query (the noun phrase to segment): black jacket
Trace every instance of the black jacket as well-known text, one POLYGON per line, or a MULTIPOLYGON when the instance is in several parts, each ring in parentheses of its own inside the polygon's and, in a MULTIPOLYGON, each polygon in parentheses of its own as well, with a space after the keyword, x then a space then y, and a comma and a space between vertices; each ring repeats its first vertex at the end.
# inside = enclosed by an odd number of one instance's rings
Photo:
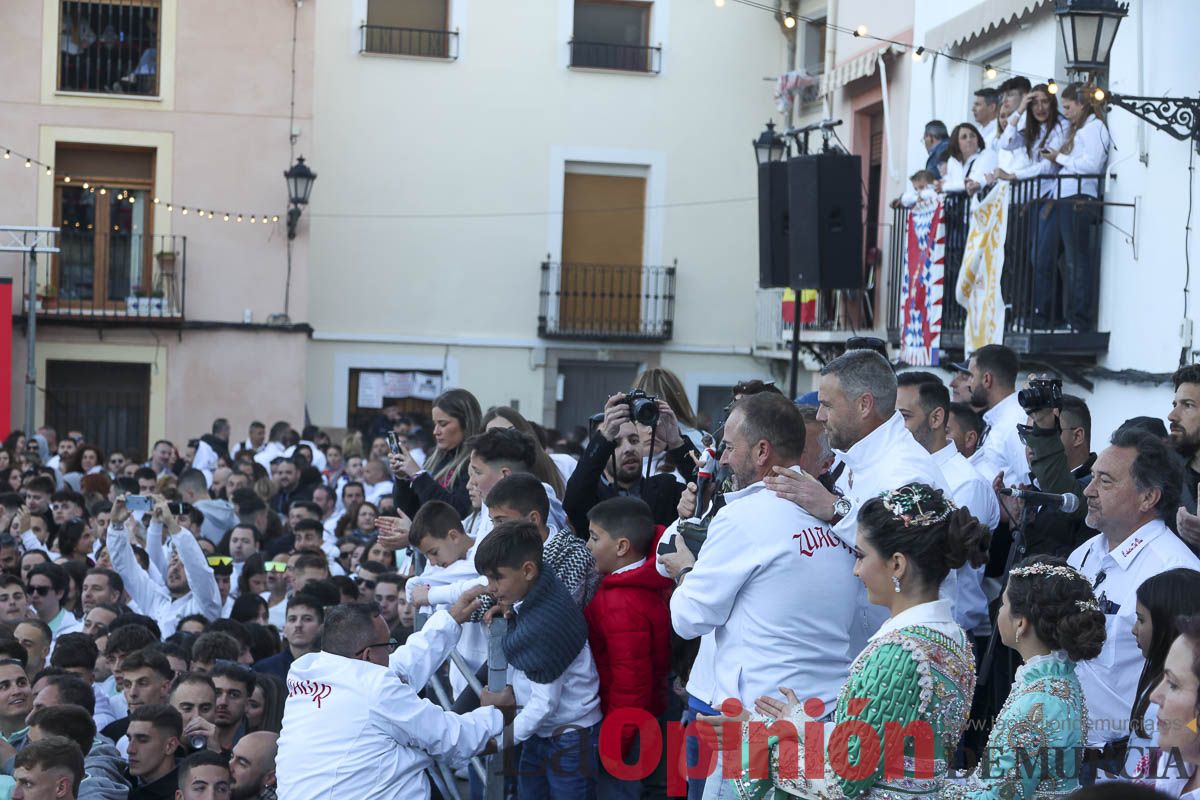
MULTIPOLYGON (((586 538, 588 529, 588 513, 598 502, 621 495, 638 496, 650 506, 656 524, 668 525, 677 518, 677 507, 685 486, 670 474, 658 474, 641 479, 627 491, 603 479, 604 468, 615 451, 615 444, 598 433, 593 436, 566 485, 563 501, 564 509, 577 535, 586 538)), ((682 445, 667 454, 672 457, 685 481, 695 481, 696 460, 691 455, 697 451, 685 436, 682 445)))
POLYGON ((464 462, 449 489, 442 487, 429 473, 421 473, 410 481, 399 479, 394 480, 393 498, 397 509, 402 511, 410 518, 414 517, 421 506, 432 500, 439 500, 452 505, 462 518, 469 516, 473 509, 467 486, 469 478, 467 466, 464 462))
POLYGON ((1056 431, 1050 435, 1030 435, 1025 439, 1033 454, 1030 469, 1040 491, 1057 494, 1074 493, 1079 499, 1079 508, 1070 514, 1057 510, 1043 508, 1036 512, 1026 532, 1026 554, 1046 554, 1067 557, 1080 544, 1097 533, 1086 525, 1087 504, 1082 492, 1090 481, 1092 465, 1097 457, 1093 452, 1086 462, 1074 470, 1069 469, 1061 439, 1056 431))

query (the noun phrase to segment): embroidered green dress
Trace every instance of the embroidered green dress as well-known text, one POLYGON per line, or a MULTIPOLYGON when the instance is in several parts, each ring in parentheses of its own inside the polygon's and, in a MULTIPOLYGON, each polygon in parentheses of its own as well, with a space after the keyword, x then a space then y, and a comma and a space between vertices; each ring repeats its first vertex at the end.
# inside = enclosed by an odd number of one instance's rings
POLYGON ((1060 650, 1049 655, 1036 657, 1018 668, 1011 691, 996 719, 987 746, 987 757, 963 785, 946 785, 940 795, 943 800, 1050 800, 1066 797, 1079 788, 1076 755, 1086 740, 1087 724, 1085 703, 1073 662, 1060 650))
POLYGON ((952 758, 968 716, 975 685, 975 662, 969 638, 953 620, 950 601, 940 600, 913 607, 886 621, 853 663, 848 681, 840 694, 833 723, 825 724, 821 758, 806 758, 806 735, 812 735, 815 725, 799 705, 790 717, 800 739, 795 757, 775 736, 764 743, 760 732, 753 743, 755 722, 743 724, 743 774, 732 782, 740 800, 783 800, 793 797, 820 799, 910 800, 937 796, 945 779, 948 758, 952 758), (885 769, 889 740, 894 748, 903 742, 902 769, 885 769), (768 765, 754 758, 754 751, 770 746, 768 765), (823 770, 805 769, 808 759, 822 764, 823 770), (798 759, 781 769, 781 757, 798 759), (909 736, 901 739, 904 725, 909 736))

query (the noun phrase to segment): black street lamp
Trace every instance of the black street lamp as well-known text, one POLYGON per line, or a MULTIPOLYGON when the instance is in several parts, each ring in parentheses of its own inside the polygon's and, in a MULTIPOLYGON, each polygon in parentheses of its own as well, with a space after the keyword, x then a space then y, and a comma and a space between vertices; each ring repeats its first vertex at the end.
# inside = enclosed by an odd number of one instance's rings
POLYGON ((301 213, 301 207, 308 204, 314 182, 317 176, 307 165, 303 156, 299 156, 295 165, 283 173, 288 185, 290 207, 288 212, 287 223, 288 240, 296 239, 297 228, 301 213))
POLYGON ((1056 0, 1056 14, 1065 51, 1067 69, 1072 72, 1097 72, 1105 69, 1116 33, 1122 20, 1128 14, 1128 3, 1121 3, 1116 0, 1056 0))
POLYGON ((787 152, 787 145, 782 136, 775 132, 775 124, 771 121, 767 121, 765 129, 756 140, 752 141, 758 164, 763 164, 782 161, 787 152))
MULTIPOLYGON (((1128 14, 1128 3, 1121 3, 1116 0, 1056 0, 1056 15, 1066 54, 1067 69, 1073 72, 1101 73, 1107 69, 1111 48, 1121 21, 1128 14)), ((1200 98, 1184 97, 1156 97, 1107 94, 1097 88, 1095 100, 1124 109, 1180 141, 1191 141, 1200 153, 1200 98)))

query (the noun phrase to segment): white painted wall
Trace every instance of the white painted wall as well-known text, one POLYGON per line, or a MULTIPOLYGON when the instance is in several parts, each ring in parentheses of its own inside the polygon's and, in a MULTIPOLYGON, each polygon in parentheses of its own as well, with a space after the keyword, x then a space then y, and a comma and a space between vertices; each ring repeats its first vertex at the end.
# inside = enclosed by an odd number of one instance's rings
POLYGON ((545 376, 536 351, 554 343, 537 340, 540 262, 560 255, 563 160, 632 162, 648 168, 648 208, 645 257, 650 264, 678 264, 674 336, 664 353, 691 353, 701 358, 705 372, 757 374, 765 370, 747 355, 754 335, 754 292, 757 281, 757 187, 751 143, 773 111, 773 79, 785 59, 785 42, 771 14, 734 4, 672 0, 655 2, 650 42, 663 45, 663 73, 651 76, 572 70, 564 66, 573 5, 569 0, 498 3, 452 0, 453 25, 460 25, 461 58, 455 63, 357 53, 363 3, 317 3, 314 137, 319 153, 310 159, 320 176, 305 218, 311 226, 310 318, 316 334, 309 350, 308 408, 315 423, 344 425, 344 389, 335 387, 355 356, 391 359, 396 367, 449 355, 458 365, 457 384, 479 390, 484 406, 519 397, 533 419, 540 417, 545 376))

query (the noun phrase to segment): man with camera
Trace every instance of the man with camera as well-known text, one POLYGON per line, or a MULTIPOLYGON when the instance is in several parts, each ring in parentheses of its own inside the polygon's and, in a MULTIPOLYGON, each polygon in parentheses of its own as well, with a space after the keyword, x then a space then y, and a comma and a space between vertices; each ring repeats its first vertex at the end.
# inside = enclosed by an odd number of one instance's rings
POLYGON ((676 510, 686 482, 694 479, 695 466, 694 449, 688 439, 682 436, 674 413, 665 401, 636 390, 614 395, 606 402, 602 420, 569 480, 564 493, 563 506, 577 534, 588 531, 588 511, 600 501, 617 496, 638 496, 650 506, 656 524, 667 525, 677 518, 676 510), (672 474, 643 475, 643 457, 652 446, 655 452, 664 452, 673 463, 678 464, 685 482, 680 484, 672 474))
MULTIPOLYGON (((1049 505, 1033 509, 1026 526, 1024 539, 1026 554, 1045 554, 1066 557, 1077 546, 1095 533, 1084 522, 1087 509, 1081 495, 1091 478, 1091 468, 1097 456, 1090 451, 1091 417, 1086 403, 1077 396, 1062 394, 1062 381, 1035 374, 1031 376, 1017 398, 1028 415, 1028 424, 1020 426, 1019 432, 1027 448, 1032 483, 1021 487, 1055 495, 1075 494, 1079 499, 1079 507, 1070 513, 1049 505)), ((1025 502, 1015 497, 1001 496, 1008 523, 1014 526, 1020 522, 1025 502)), ((993 486, 998 490, 1003 488, 998 480, 993 486)))

